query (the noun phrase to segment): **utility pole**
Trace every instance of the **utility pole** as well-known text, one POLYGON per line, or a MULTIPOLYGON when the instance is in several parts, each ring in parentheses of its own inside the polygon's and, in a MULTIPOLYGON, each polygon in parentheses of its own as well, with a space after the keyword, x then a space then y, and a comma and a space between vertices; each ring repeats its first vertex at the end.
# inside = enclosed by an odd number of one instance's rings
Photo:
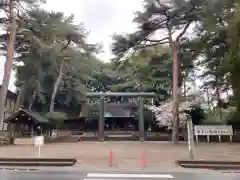
POLYGON ((3 122, 4 118, 5 104, 8 88, 11 75, 11 73, 13 62, 14 50, 14 46, 16 35, 16 14, 14 10, 15 6, 15 1, 17 0, 8 0, 9 16, 9 21, 7 25, 8 27, 7 34, 8 32, 7 45, 7 54, 5 63, 4 68, 4 74, 2 84, 0 91, 0 129, 3 129, 3 122))

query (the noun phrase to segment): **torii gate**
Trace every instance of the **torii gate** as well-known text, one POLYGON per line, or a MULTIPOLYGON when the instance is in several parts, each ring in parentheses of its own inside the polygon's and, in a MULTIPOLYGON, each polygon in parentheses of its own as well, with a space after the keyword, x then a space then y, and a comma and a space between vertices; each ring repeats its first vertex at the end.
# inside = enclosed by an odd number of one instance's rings
POLYGON ((115 96, 122 97, 137 97, 138 99, 138 106, 139 116, 138 120, 139 132, 139 141, 141 142, 145 141, 144 122, 144 113, 143 115, 144 109, 144 103, 143 101, 144 97, 152 98, 156 96, 156 94, 152 92, 146 92, 148 93, 140 92, 141 93, 133 92, 108 92, 104 93, 100 92, 92 92, 86 94, 87 97, 98 98, 100 98, 100 113, 98 125, 98 141, 103 142, 104 140, 104 127, 105 109, 105 97, 111 97, 115 96))

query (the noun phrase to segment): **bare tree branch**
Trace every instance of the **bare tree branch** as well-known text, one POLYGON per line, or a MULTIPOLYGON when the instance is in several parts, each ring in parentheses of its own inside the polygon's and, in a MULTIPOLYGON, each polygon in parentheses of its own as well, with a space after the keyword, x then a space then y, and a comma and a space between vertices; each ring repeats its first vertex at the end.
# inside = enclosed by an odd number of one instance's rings
POLYGON ((10 13, 9 15, 10 11, 4 8, 2 10, 4 11, 8 19, 9 17, 10 19, 10 13))
POLYGON ((177 36, 176 41, 177 42, 179 42, 180 38, 185 34, 188 28, 192 22, 193 21, 189 21, 185 26, 182 32, 177 36))
POLYGON ((169 40, 169 37, 166 37, 158 40, 154 40, 146 38, 144 39, 145 41, 154 42, 162 43, 162 41, 169 40))
POLYGON ((145 44, 147 43, 140 45, 139 45, 134 48, 138 48, 143 49, 147 47, 151 47, 156 46, 162 44, 166 44, 170 42, 168 41, 162 41, 164 42, 159 42, 152 44, 145 44))
POLYGON ((23 9, 24 11, 29 12, 30 12, 30 11, 23 7, 19 1, 20 0, 16 0, 17 4, 18 2, 19 7, 23 9))

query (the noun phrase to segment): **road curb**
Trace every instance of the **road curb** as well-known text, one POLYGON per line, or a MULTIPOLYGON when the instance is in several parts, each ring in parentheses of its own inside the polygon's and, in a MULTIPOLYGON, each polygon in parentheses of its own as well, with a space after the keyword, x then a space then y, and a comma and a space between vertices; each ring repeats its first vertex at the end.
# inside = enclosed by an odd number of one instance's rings
POLYGON ((74 158, 0 158, 0 166, 55 166, 59 167, 66 166, 72 166, 78 161, 74 158))
POLYGON ((219 170, 232 170, 232 169, 236 170, 240 170, 240 162, 236 161, 220 161, 202 160, 177 160, 176 163, 178 165, 185 168, 200 168, 204 169, 219 170))

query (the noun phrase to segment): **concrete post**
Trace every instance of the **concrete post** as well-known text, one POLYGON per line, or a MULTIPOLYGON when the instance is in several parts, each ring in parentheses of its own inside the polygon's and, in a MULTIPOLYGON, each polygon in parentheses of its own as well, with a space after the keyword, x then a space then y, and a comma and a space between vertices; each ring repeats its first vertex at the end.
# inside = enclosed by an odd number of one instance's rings
POLYGON ((190 160, 194 160, 195 159, 194 146, 193 131, 193 126, 191 117, 188 115, 187 117, 188 137, 188 144, 189 154, 190 160))
POLYGON ((138 107, 139 113, 138 123, 139 129, 139 140, 140 142, 144 142, 145 141, 145 137, 144 124, 144 104, 142 96, 141 98, 140 96, 138 101, 139 101, 138 107))
POLYGON ((100 107, 100 112, 98 126, 99 126, 98 129, 99 127, 98 134, 98 140, 99 142, 103 142, 104 140, 104 127, 105 111, 105 100, 103 96, 100 98, 100 105, 99 109, 100 107))

